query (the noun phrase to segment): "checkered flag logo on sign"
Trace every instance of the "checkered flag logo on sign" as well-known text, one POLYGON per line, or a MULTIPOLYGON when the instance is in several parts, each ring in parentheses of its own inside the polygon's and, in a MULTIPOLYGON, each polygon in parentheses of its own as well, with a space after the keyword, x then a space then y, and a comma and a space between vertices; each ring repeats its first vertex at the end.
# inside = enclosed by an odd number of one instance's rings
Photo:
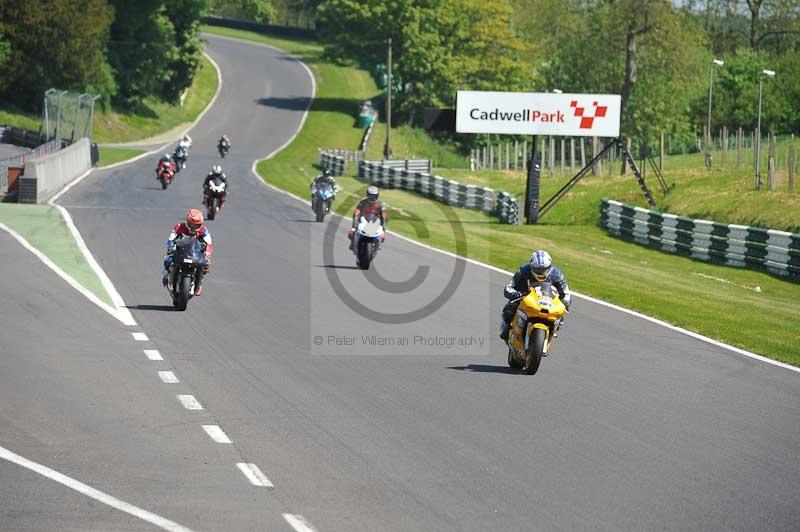
POLYGON ((592 102, 593 111, 592 115, 588 115, 584 107, 579 107, 577 100, 571 100, 570 107, 574 109, 574 116, 581 118, 579 129, 591 129, 595 118, 601 118, 606 116, 607 106, 599 106, 597 101, 592 102))

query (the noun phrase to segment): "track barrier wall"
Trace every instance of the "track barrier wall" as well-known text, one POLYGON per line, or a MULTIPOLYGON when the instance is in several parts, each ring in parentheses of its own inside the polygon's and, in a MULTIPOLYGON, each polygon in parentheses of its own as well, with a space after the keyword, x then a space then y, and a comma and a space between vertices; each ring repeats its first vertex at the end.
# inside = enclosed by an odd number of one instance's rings
POLYGON ((56 152, 36 159, 26 161, 24 173, 19 179, 19 185, 18 202, 23 203, 42 203, 46 201, 74 179, 88 171, 92 168, 90 142, 88 138, 81 138, 74 143, 56 152))
MULTIPOLYGON (((497 216, 503 224, 519 224, 519 205, 515 197, 504 191, 497 191, 487 187, 479 187, 475 185, 466 185, 425 172, 412 170, 416 161, 391 160, 388 166, 385 161, 359 161, 358 176, 367 179, 372 183, 385 188, 397 188, 412 191, 453 206, 486 212, 497 216)), ((430 160, 425 160, 429 169, 430 160)))
POLYGON ((800 283, 800 234, 749 226, 722 223, 706 220, 689 218, 630 205, 603 198, 601 202, 601 226, 615 236, 665 251, 728 266, 753 268, 788 277, 800 283))

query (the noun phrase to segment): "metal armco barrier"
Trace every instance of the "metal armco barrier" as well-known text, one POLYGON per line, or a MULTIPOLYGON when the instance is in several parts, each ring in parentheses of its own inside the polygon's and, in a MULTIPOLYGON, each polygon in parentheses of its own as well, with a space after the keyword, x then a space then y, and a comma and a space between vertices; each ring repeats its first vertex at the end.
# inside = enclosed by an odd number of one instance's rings
POLYGON ((432 171, 432 159, 411 159, 407 160, 397 159, 393 159, 387 160, 382 160, 368 161, 372 164, 379 165, 387 168, 402 169, 412 172, 431 173, 432 171))
POLYGON ((732 224, 726 224, 705 220, 694 219, 628 205, 614 200, 602 199, 601 204, 601 226, 614 235, 669 252, 723 265, 754 268, 789 277, 800 283, 800 234, 732 224))
POLYGON ((502 223, 517 224, 519 220, 519 208, 517 200, 509 193, 475 185, 466 185, 424 172, 407 170, 399 164, 406 161, 390 161, 398 167, 382 165, 383 161, 360 161, 358 168, 358 175, 381 187, 409 190, 454 206, 496 214, 502 223))

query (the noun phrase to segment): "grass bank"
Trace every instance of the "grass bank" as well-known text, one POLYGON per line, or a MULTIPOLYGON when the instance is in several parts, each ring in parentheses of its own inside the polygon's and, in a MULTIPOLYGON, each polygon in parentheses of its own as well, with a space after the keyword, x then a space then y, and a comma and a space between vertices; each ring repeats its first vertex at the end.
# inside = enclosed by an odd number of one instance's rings
MULTIPOLYGON (((451 223, 461 223, 467 236, 467 256, 511 271, 528 258, 532 249, 543 247, 550 250, 576 290, 648 314, 697 332, 785 362, 800 365, 800 328, 796 327, 800 309, 800 286, 757 272, 712 265, 637 246, 609 237, 595 224, 599 205, 593 195, 604 186, 612 187, 614 197, 626 201, 639 194, 632 177, 615 177, 605 184, 593 176, 580 185, 538 226, 507 226, 482 213, 455 208, 456 220, 448 218, 435 202, 400 190, 385 190, 382 196, 390 208, 390 229, 448 251, 456 251, 451 223), (418 236, 413 218, 424 220, 427 232, 418 236), (742 316, 759 316, 756 327, 751 319, 742 316)), ((325 62, 321 56, 321 47, 313 42, 272 38, 250 32, 209 28, 205 31, 271 44, 301 57, 313 71, 318 85, 317 101, 312 105, 306 125, 292 144, 271 159, 259 163, 257 169, 267 182, 305 197, 310 179, 317 171, 313 166, 317 146, 358 147, 362 131, 354 126, 358 102, 377 93, 375 83, 366 71, 325 62), (334 109, 329 102, 339 102, 334 109)), ((351 175, 337 179, 343 190, 334 209, 346 216, 341 203, 362 193, 365 183, 351 175)), ((503 173, 471 176, 490 184, 515 179, 521 192, 522 176, 508 176, 503 173)), ((545 178, 543 195, 555 190, 560 183, 545 178)), ((470 178, 467 170, 453 170, 453 177, 470 178)))
POLYGON ((100 156, 96 167, 102 167, 106 166, 131 159, 145 152, 143 150, 130 148, 100 147, 99 152, 100 156))
POLYGON ((38 249, 63 270, 100 299, 113 307, 113 302, 95 273, 87 263, 58 210, 48 205, 27 205, 0 203, 0 221, 21 235, 32 245, 38 249))

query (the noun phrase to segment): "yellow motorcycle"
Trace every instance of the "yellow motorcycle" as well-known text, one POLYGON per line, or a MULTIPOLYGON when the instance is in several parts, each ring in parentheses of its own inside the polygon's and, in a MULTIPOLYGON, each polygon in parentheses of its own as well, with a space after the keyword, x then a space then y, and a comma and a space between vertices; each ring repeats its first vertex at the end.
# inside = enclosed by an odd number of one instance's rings
POLYGON ((508 354, 508 363, 510 367, 517 369, 522 368, 526 374, 533 375, 538 371, 542 357, 549 353, 556 330, 557 324, 566 312, 566 307, 560 299, 558 291, 550 282, 532 283, 529 294, 523 297, 511 323, 507 343, 509 349, 508 354))

